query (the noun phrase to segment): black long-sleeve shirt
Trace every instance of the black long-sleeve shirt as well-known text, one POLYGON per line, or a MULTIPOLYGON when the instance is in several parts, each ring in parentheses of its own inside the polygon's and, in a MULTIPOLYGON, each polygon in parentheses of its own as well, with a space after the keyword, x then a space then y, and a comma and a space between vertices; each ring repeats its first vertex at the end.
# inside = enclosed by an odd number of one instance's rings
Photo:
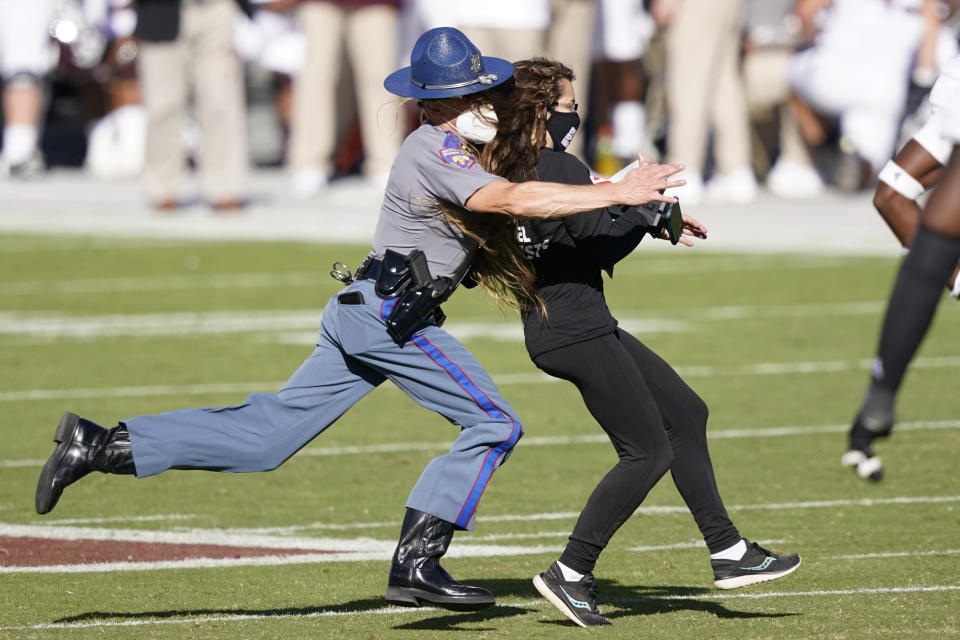
MULTIPOLYGON (((617 328, 617 322, 608 309, 603 292, 602 270, 612 274, 614 264, 631 253, 652 225, 651 214, 636 208, 630 208, 616 218, 605 208, 556 219, 524 220, 518 225, 518 239, 527 258, 533 261, 536 275, 536 285, 546 307, 548 318, 544 318, 538 307, 523 313, 525 343, 531 358, 550 350, 611 333, 617 328)), ((572 155, 546 148, 541 151, 536 169, 539 180, 569 184, 591 184, 589 169, 572 155)))

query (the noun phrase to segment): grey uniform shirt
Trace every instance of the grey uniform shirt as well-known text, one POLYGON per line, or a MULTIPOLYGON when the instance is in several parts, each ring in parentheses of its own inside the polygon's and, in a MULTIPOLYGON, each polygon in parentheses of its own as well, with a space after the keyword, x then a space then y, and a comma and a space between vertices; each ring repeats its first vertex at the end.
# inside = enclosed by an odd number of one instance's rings
POLYGON ((372 244, 372 257, 382 258, 387 248, 404 255, 420 248, 426 255, 431 274, 434 278, 445 277, 458 281, 472 261, 477 245, 475 241, 463 235, 459 228, 444 221, 431 208, 439 198, 464 208, 466 201, 480 188, 500 178, 484 171, 473 156, 463 148, 457 136, 426 121, 406 138, 392 166, 372 244))

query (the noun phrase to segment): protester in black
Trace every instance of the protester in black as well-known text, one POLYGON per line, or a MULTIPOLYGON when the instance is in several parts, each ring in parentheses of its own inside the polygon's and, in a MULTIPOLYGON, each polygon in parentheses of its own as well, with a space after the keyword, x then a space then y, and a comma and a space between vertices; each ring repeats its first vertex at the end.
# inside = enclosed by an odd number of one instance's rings
MULTIPOLYGON (((537 288, 544 306, 528 306, 523 313, 526 346, 534 364, 548 374, 574 383, 591 413, 609 437, 620 459, 592 492, 559 559, 533 580, 540 593, 581 627, 610 624, 598 611, 592 569, 613 534, 633 513, 668 468, 708 546, 717 588, 736 588, 785 576, 800 566, 798 555, 780 556, 742 538, 728 516, 718 491, 706 439, 707 406, 667 363, 621 327, 608 309, 603 292, 602 270, 612 276, 615 263, 630 254, 647 232, 662 238, 665 234, 641 208, 632 208, 616 217, 606 208, 559 219, 525 220, 518 223, 518 238, 535 267, 537 288)), ((496 96, 495 110, 499 118, 497 137, 484 148, 482 159, 490 171, 515 181, 530 180, 584 184, 592 182, 588 168, 565 150, 579 125, 570 69, 559 63, 539 58, 515 63, 515 76, 496 96)), ((706 227, 685 214, 682 243, 692 245, 692 238, 706 238, 706 227)))

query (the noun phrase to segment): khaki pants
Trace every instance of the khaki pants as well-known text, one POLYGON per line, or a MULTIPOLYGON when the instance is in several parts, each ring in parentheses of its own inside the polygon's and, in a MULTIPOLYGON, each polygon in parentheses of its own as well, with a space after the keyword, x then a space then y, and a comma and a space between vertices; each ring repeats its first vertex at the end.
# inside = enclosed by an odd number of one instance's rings
POLYGON ((776 49, 759 49, 744 57, 743 74, 746 100, 750 111, 774 108, 778 110, 780 121, 779 145, 781 157, 799 164, 812 165, 813 161, 807 146, 802 137, 799 125, 789 103, 791 92, 789 84, 789 67, 794 51, 788 48, 776 49))
POLYGON ((209 3, 183 4, 179 37, 171 43, 140 42, 138 70, 148 121, 143 179, 148 197, 155 202, 179 198, 178 189, 185 162, 182 139, 190 89, 194 92, 197 119, 203 138, 200 159, 202 195, 212 203, 242 198, 247 166, 247 157, 242 66, 233 49, 233 23, 237 9, 233 0, 211 0, 209 3))
POLYGON ((365 157, 364 173, 368 176, 377 176, 388 172, 405 134, 399 99, 383 89, 383 80, 395 70, 397 51, 397 16, 394 7, 386 5, 374 5, 353 9, 340 7, 330 2, 304 2, 297 10, 298 23, 307 40, 307 52, 303 67, 294 81, 289 163, 293 170, 318 169, 328 176, 333 173, 332 157, 336 147, 336 101, 335 90, 344 50, 348 53, 354 78, 365 157))
POLYGON ((711 126, 714 131, 716 162, 719 173, 723 174, 750 165, 749 128, 744 96, 738 66, 743 0, 682 0, 667 35, 667 89, 669 120, 668 161, 684 163, 689 171, 702 172, 708 136, 711 126))

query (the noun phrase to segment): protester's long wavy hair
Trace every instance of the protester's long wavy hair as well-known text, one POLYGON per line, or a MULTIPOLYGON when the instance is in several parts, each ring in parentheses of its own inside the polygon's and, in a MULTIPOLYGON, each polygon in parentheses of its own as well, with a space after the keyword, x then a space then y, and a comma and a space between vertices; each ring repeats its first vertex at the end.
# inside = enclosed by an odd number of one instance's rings
POLYGON ((481 155, 481 163, 487 171, 517 182, 537 179, 535 168, 539 157, 540 149, 544 147, 547 139, 546 123, 548 109, 557 102, 562 92, 561 82, 565 79, 572 81, 575 77, 573 71, 562 63, 541 57, 514 62, 514 75, 509 81, 491 91, 491 100, 498 117, 498 131, 495 139, 486 145, 481 155))
MULTIPOLYGON (((514 217, 497 214, 477 214, 448 201, 438 200, 427 206, 437 215, 456 227, 465 235, 476 241, 479 246, 470 271, 472 279, 487 291, 499 306, 505 306, 520 310, 536 306, 545 308, 534 284, 535 276, 530 262, 524 258, 522 248, 516 239, 517 227, 514 217)), ((470 99, 470 107, 480 118, 485 118, 478 108, 488 101, 477 96, 470 99)), ((482 156, 481 152, 468 142, 462 141, 464 148, 477 158, 482 156)))

